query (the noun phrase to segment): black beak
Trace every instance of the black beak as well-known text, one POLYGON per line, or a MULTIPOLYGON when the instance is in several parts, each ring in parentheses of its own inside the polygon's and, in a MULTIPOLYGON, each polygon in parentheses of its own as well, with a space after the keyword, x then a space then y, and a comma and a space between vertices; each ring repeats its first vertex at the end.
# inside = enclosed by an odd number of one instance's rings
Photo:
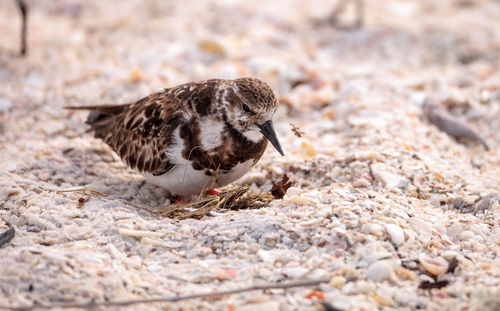
POLYGON ((261 130, 261 132, 272 144, 280 154, 284 156, 284 153, 279 142, 276 134, 271 120, 269 120, 258 126, 259 126, 261 130))

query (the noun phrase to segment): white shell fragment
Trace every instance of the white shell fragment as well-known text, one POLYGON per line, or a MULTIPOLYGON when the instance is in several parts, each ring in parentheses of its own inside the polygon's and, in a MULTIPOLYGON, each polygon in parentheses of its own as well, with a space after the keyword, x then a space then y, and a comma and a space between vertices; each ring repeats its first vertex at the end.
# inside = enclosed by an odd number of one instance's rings
POLYGON ((403 176, 397 174, 389 170, 385 165, 380 163, 376 163, 371 166, 371 169, 376 180, 382 182, 387 188, 391 189, 397 187, 401 188, 405 187, 409 184, 409 180, 403 176))
POLYGON ((392 262, 388 260, 381 260, 383 261, 378 261, 374 263, 369 266, 366 272, 366 278, 375 282, 379 282, 389 278, 394 269, 392 262))
POLYGON ((410 218, 408 221, 417 235, 418 239, 422 241, 429 241, 432 235, 432 227, 429 226, 424 220, 416 218, 410 218))
POLYGON ((150 237, 160 237, 163 235, 162 233, 149 231, 134 230, 122 228, 119 228, 118 230, 119 234, 123 235, 137 238, 150 237))
POLYGON ((302 277, 306 275, 309 271, 308 269, 300 267, 289 267, 291 268, 286 268, 284 269, 284 273, 288 276, 293 279, 297 279, 302 277))
POLYGON ((9 100, 4 98, 0 98, 0 112, 2 112, 6 111, 12 107, 12 102, 9 100))
POLYGON ((269 301, 267 302, 259 303, 255 303, 242 306, 237 310, 244 311, 279 311, 280 309, 280 304, 276 301, 269 301))
POLYGON ((448 268, 448 262, 444 259, 441 257, 431 257, 424 255, 419 256, 419 260, 424 269, 429 273, 436 276, 440 275, 446 272, 448 268))
POLYGON ((404 233, 402 229, 402 228, 397 225, 393 224, 387 224, 386 223, 385 228, 390 237, 391 241, 396 245, 401 245, 405 240, 404 233))

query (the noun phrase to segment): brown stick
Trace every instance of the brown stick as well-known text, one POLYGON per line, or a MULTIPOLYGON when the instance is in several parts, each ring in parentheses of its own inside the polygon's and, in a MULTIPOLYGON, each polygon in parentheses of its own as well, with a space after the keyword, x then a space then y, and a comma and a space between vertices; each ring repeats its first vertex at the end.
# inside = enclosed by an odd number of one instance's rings
POLYGON ((284 289, 298 287, 313 286, 325 283, 329 283, 331 279, 320 279, 316 280, 310 280, 279 284, 258 285, 245 288, 208 293, 196 294, 166 298, 139 299, 135 300, 101 302, 77 303, 58 304, 50 305, 35 305, 22 307, 2 306, 0 304, 0 310, 4 310, 27 311, 39 309, 55 309, 53 308, 68 309, 76 308, 81 309, 87 309, 100 306, 128 306, 138 304, 144 304, 168 302, 176 302, 190 299, 205 298, 229 295, 241 293, 249 291, 275 289, 284 289))
POLYGON ((24 1, 25 0, 17 0, 17 4, 22 16, 21 37, 21 47, 20 54, 24 57, 27 53, 27 25, 28 7, 24 1))

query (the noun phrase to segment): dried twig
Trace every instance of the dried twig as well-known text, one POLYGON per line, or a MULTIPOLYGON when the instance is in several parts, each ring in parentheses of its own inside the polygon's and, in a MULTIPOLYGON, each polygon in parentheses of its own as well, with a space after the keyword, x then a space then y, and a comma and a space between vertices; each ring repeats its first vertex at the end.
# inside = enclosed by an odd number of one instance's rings
POLYGON ((202 198, 198 198, 195 202, 183 204, 173 204, 164 208, 151 211, 152 214, 163 217, 183 219, 192 218, 198 219, 210 214, 212 211, 219 210, 230 210, 251 209, 260 208, 275 198, 269 193, 253 193, 247 185, 226 190, 216 195, 202 198))
POLYGON ((22 20, 21 31, 21 47, 20 54, 24 57, 27 53, 27 23, 28 11, 28 7, 24 1, 25 0, 17 0, 17 4, 19 9, 21 13, 22 20))
POLYGON ((53 309, 57 308, 62 309, 88 309, 101 306, 107 307, 112 306, 127 306, 139 304, 164 303, 167 302, 177 302, 190 299, 205 298, 215 297, 242 293, 245 292, 257 290, 284 289, 309 286, 314 286, 325 283, 329 283, 330 279, 320 279, 316 280, 310 280, 293 282, 289 283, 275 284, 259 285, 238 289, 215 292, 173 297, 131 300, 102 302, 76 303, 57 304, 49 305, 36 305, 20 307, 6 306, 0 305, 0 310, 4 310, 27 311, 39 309, 53 309))
POLYGON ((423 281, 419 284, 419 288, 422 289, 440 289, 448 285, 450 281, 444 280, 440 281, 432 282, 427 281, 423 281))
POLYGON ((304 135, 305 135, 305 131, 304 133, 299 127, 292 123, 290 123, 291 128, 292 126, 292 131, 294 134, 296 136, 300 138, 304 135))
POLYGON ((318 309, 320 310, 327 311, 341 311, 341 309, 339 309, 333 306, 329 303, 325 302, 320 302, 319 305, 318 309))
POLYGON ((286 174, 282 177, 281 181, 273 183, 273 186, 271 190, 271 193, 275 199, 282 199, 286 193, 286 192, 291 185, 291 182, 286 174))
POLYGON ((154 215, 164 217, 182 219, 193 218, 198 219, 208 215, 213 211, 218 210, 230 210, 251 209, 260 208, 275 199, 269 192, 259 193, 251 192, 248 186, 243 186, 227 190, 213 196, 198 198, 194 203, 172 204, 163 208, 152 209, 132 203, 126 200, 109 197, 93 189, 81 187, 57 191, 57 193, 61 193, 76 192, 94 196, 109 200, 116 200, 133 207, 144 210, 154 215))

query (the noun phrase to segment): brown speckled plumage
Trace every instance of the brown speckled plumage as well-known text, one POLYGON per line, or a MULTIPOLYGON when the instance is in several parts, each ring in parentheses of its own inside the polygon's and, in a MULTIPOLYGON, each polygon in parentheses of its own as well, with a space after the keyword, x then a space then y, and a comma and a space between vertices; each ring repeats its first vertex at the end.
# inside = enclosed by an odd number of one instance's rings
POLYGON ((149 173, 155 176, 166 174, 182 161, 174 154, 178 147, 181 151, 180 156, 196 171, 202 171, 207 177, 217 174, 228 174, 239 164, 251 160, 254 165, 262 155, 267 145, 267 139, 261 134, 254 134, 266 122, 272 131, 271 138, 278 150, 282 152, 276 137, 270 120, 276 109, 277 100, 271 89, 262 81, 252 78, 242 78, 234 80, 215 79, 184 84, 150 95, 132 104, 85 107, 72 107, 72 109, 91 109, 87 122, 96 136, 104 141, 132 168, 144 173, 149 173), (208 129, 206 124, 214 126, 213 133, 208 129), (203 141, 204 137, 213 142, 208 143, 203 141), (212 134, 217 138, 212 139, 212 134))

